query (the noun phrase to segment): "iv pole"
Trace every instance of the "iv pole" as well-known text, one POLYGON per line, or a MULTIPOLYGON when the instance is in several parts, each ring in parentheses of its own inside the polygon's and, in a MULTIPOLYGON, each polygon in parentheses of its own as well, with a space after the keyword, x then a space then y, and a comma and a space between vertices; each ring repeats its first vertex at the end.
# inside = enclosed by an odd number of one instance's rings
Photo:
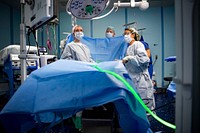
POLYGON ((25 4, 25 0, 20 0, 21 10, 21 16, 20 31, 20 55, 19 55, 21 67, 21 82, 22 84, 25 80, 27 76, 26 63, 26 29, 24 21, 25 23, 25 16, 24 14, 25 10, 24 12, 25 4))

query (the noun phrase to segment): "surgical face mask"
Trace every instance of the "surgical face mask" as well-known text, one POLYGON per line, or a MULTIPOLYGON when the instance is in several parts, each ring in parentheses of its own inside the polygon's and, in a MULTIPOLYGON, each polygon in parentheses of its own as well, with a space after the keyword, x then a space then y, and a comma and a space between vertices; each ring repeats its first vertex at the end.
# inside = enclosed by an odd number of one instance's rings
POLYGON ((107 38, 109 38, 113 37, 113 33, 107 32, 106 35, 107 38))
POLYGON ((84 35, 84 33, 80 31, 81 32, 75 32, 75 38, 79 40, 80 41, 84 35))
POLYGON ((127 35, 124 35, 124 38, 125 42, 130 43, 132 40, 131 35, 130 37, 131 34, 127 35))

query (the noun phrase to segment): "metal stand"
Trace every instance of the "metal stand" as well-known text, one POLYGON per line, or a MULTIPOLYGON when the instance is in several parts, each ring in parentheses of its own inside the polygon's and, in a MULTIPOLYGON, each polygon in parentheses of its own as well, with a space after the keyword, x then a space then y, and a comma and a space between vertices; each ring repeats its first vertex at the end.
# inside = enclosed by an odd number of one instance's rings
POLYGON ((24 8, 25 4, 25 0, 21 0, 20 2, 21 6, 21 17, 20 32, 20 57, 19 55, 21 66, 21 82, 22 84, 25 80, 27 76, 26 63, 26 28, 24 23, 25 21, 24 8))
POLYGON ((77 24, 76 19, 76 17, 72 16, 71 16, 72 28, 77 24))

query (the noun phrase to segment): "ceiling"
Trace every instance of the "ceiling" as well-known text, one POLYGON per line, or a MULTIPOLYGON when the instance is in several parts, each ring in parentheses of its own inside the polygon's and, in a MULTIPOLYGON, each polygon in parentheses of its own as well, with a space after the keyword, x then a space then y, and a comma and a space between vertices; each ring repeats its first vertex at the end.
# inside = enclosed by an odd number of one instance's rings
MULTIPOLYGON (((174 5, 174 1, 176 0, 147 0, 150 4, 150 6, 165 6, 174 5)), ((20 0, 1 0, 1 2, 12 7, 16 9, 20 9, 20 0)), ((59 9, 61 10, 65 10, 66 5, 68 1, 69 0, 58 0, 59 2, 59 9)), ((110 4, 113 5, 112 3, 119 1, 117 0, 111 0, 110 4)), ((119 0, 122 2, 130 2, 130 0, 119 0)), ((135 0, 138 1, 140 0, 135 0)))

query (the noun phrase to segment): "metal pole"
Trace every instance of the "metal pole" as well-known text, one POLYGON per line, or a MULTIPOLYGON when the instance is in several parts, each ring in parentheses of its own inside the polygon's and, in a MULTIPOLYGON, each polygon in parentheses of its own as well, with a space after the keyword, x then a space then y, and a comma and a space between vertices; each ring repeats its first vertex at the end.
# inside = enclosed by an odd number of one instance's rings
POLYGON ((21 82, 22 84, 25 80, 27 76, 26 61, 26 28, 24 23, 25 21, 24 9, 25 5, 25 0, 21 0, 20 2, 21 6, 21 17, 20 32, 20 54, 19 59, 20 57, 21 71, 21 82))
POLYGON ((72 28, 77 24, 76 19, 77 18, 72 15, 71 16, 72 26, 72 28))

